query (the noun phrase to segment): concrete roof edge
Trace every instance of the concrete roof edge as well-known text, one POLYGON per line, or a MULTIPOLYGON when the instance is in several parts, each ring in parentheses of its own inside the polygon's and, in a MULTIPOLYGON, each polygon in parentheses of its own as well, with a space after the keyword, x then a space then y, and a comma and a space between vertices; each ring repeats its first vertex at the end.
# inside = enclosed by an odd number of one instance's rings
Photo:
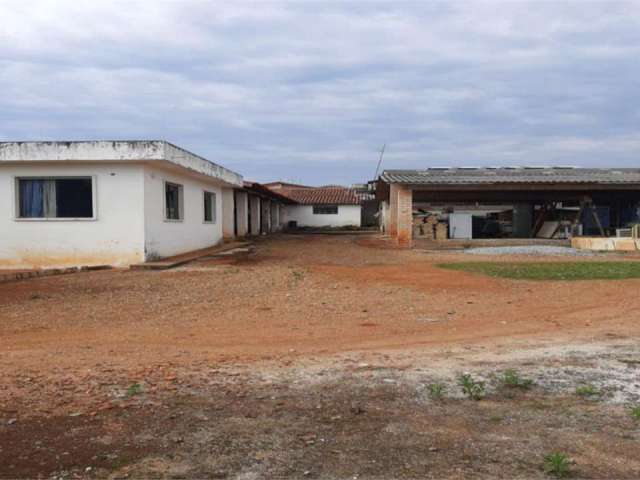
POLYGON ((16 142, 0 142, 0 165, 4 162, 24 162, 35 161, 39 162, 56 161, 140 161, 149 160, 153 161, 164 160, 186 169, 220 180, 233 186, 242 186, 242 176, 205 158, 195 154, 164 140, 84 140, 82 141, 38 141, 16 142))

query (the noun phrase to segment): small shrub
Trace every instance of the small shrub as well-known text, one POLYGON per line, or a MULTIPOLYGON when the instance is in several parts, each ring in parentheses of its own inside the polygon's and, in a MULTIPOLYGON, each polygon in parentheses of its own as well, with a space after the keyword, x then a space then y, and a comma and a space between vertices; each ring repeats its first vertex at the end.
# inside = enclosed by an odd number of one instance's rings
POLYGON ((568 457, 564 454, 559 452, 553 452, 553 453, 546 455, 544 459, 544 469, 546 473, 553 475, 559 478, 565 477, 569 474, 570 464, 568 457))
POLYGON ((442 399, 446 391, 446 387, 444 384, 440 383, 429 384, 429 394, 432 399, 438 400, 442 399))
POLYGON ((630 409, 630 413, 633 419, 638 420, 640 420, 640 404, 639 406, 635 406, 630 409))
POLYGON ((131 397, 139 394, 142 393, 142 387, 139 383, 135 383, 131 385, 127 389, 126 393, 126 397, 131 397))
POLYGON ((304 277, 304 271, 297 270, 293 270, 292 273, 294 280, 299 281, 301 281, 304 277))
POLYGON ((586 385, 578 387, 577 387, 575 391, 576 395, 578 395, 584 397, 589 397, 599 395, 600 392, 592 385, 586 385))
POLYGON ((461 387, 464 394, 468 397, 473 400, 478 400, 482 399, 485 395, 485 382, 476 380, 469 374, 464 374, 459 377, 459 384, 461 387))
POLYGON ((521 377, 516 370, 512 369, 507 369, 503 374, 502 382, 504 386, 511 388, 517 388, 521 389, 526 390, 530 389, 533 384, 533 380, 521 377))

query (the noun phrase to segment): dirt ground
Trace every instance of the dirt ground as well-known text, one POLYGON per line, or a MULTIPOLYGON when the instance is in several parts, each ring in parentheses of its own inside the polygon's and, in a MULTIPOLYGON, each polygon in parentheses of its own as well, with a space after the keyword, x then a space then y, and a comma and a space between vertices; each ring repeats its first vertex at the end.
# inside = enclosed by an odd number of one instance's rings
MULTIPOLYGON (((552 451, 562 451, 571 458, 574 478, 640 478, 640 424, 629 415, 629 407, 640 403, 640 280, 547 282, 498 279, 436 268, 437 262, 488 260, 463 253, 395 249, 377 236, 281 236, 257 242, 255 254, 227 259, 205 259, 168 271, 100 271, 0 283, 0 477, 179 478, 439 478, 544 477, 542 458, 552 451), (465 371, 486 382, 486 399, 475 401, 464 398, 455 379, 465 371), (502 386, 501 372, 512 367, 536 381, 527 391, 502 386), (574 394, 579 385, 594 385, 598 393, 587 398, 574 394), (429 396, 429 385, 437 383, 447 388, 441 400, 429 396)), ((620 254, 595 260, 638 261, 620 254)), ((504 256, 492 261, 533 260, 504 256)), ((572 261, 551 256, 543 261, 572 261)))

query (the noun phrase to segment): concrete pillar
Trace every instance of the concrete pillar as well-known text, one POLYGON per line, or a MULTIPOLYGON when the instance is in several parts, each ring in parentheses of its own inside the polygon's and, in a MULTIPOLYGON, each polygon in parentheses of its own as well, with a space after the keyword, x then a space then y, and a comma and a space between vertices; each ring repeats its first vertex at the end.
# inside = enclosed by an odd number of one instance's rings
POLYGON ((248 232, 248 196, 247 192, 239 191, 235 192, 237 237, 245 237, 248 232))
POLYGON ((389 214, 389 202, 385 201, 381 201, 379 207, 379 227, 382 234, 388 234, 389 230, 390 221, 389 214))
POLYGON ((270 211, 271 207, 271 202, 265 199, 261 199, 261 233, 270 233, 271 217, 270 211))
POLYGON ((260 235, 260 224, 261 220, 260 211, 260 198, 253 195, 249 195, 249 207, 251 216, 250 231, 250 235, 260 235))
POLYGON ((234 190, 229 188, 222 188, 222 223, 223 239, 228 240, 235 238, 234 223, 234 218, 235 220, 234 211, 235 207, 234 190))
POLYGON ((396 184, 391 184, 390 187, 389 212, 388 228, 387 232, 389 236, 395 237, 397 236, 398 220, 398 191, 400 187, 396 184))
POLYGON ((398 205, 397 232, 398 244, 403 245, 410 246, 412 242, 413 224, 413 200, 412 189, 404 187, 398 190, 398 205))
POLYGON ((272 201, 271 204, 270 213, 271 217, 270 222, 270 231, 273 232, 277 232, 279 229, 279 219, 278 221, 279 206, 277 203, 272 201))
POLYGON ((286 216, 286 207, 284 204, 280 204, 279 207, 279 226, 280 230, 284 230, 285 229, 287 225, 286 224, 287 221, 286 216))
POLYGON ((401 187, 397 189, 397 232, 396 237, 399 245, 407 246, 411 246, 412 240, 413 219, 412 215, 413 205, 412 190, 406 187, 401 187))

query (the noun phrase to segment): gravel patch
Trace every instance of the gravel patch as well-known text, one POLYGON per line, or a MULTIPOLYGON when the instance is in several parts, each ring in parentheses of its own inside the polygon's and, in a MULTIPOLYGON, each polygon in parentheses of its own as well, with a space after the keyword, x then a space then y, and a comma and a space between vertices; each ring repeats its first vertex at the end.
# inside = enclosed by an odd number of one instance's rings
POLYGON ((516 246, 494 247, 487 247, 464 249, 465 253, 477 255, 524 255, 545 256, 549 255, 556 256, 593 256, 595 252, 575 249, 570 247, 566 247, 543 245, 531 245, 529 246, 516 246))

